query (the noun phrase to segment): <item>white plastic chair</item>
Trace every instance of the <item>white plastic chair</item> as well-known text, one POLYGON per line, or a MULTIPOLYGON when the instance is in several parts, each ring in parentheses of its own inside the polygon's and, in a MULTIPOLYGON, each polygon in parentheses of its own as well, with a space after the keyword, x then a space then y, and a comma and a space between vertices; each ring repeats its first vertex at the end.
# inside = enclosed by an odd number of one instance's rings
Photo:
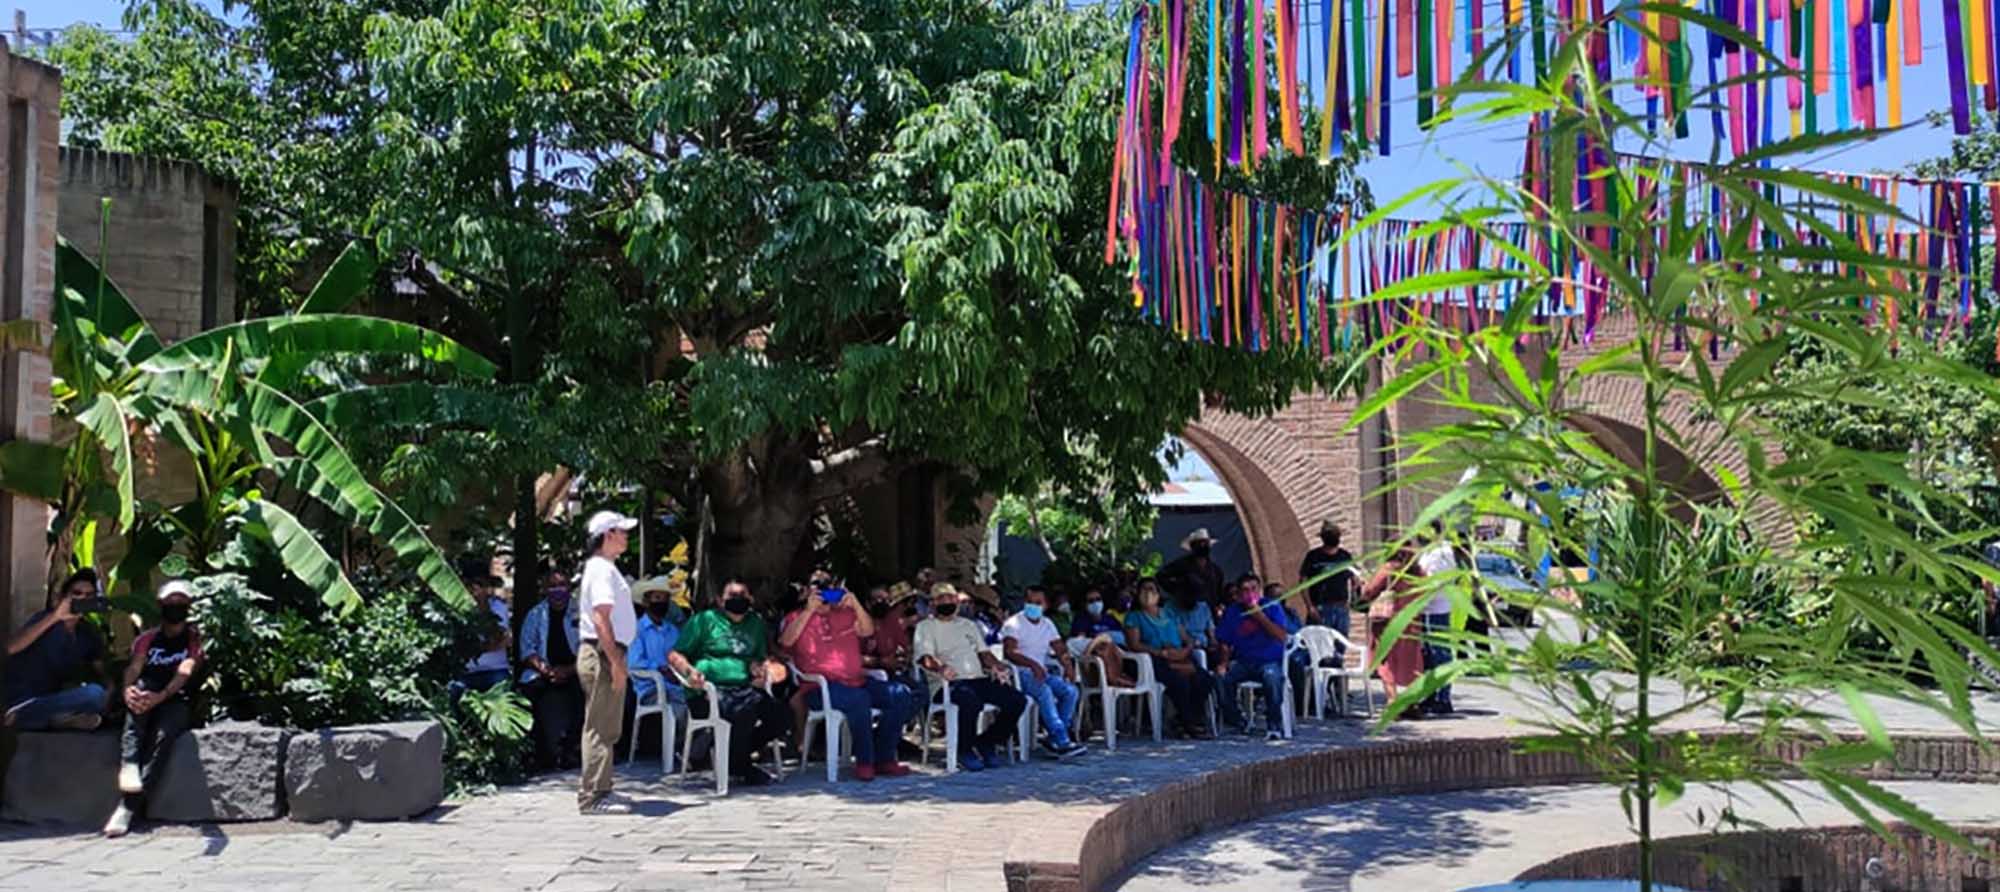
MULTIPOLYGON (((921 730, 920 764, 928 764, 932 723, 940 715, 944 717, 946 751, 944 760, 948 772, 958 772, 958 741, 963 730, 958 727, 958 712, 956 706, 951 703, 949 693, 952 682, 939 678, 939 684, 929 690, 929 698, 921 730)), ((1032 744, 1031 731, 1031 716, 1035 710, 1031 706, 1023 709, 1021 719, 1017 721, 1016 744, 1008 746, 1011 754, 1017 747, 1024 762, 1032 744)), ((988 703, 981 711, 977 727, 972 733, 976 734, 988 726, 990 718, 998 714, 999 708, 988 703)), ((922 674, 928 678, 937 678, 935 674, 924 670, 922 674)))
POLYGON ((661 774, 673 773, 673 742, 676 736, 677 716, 667 692, 667 682, 661 673, 653 670, 633 669, 628 674, 633 681, 643 679, 652 681, 654 692, 654 703, 650 704, 641 701, 636 703, 633 719, 633 731, 628 749, 628 762, 634 760, 643 720, 646 716, 657 715, 661 716, 661 774))
POLYGON ((1315 683, 1314 698, 1315 718, 1323 718, 1323 696, 1329 686, 1336 692, 1336 714, 1349 715, 1350 683, 1359 680, 1365 715, 1373 718, 1373 699, 1369 687, 1371 680, 1381 683, 1369 669, 1370 653, 1366 643, 1357 644, 1333 628, 1320 628, 1321 637, 1345 647, 1346 651, 1354 659, 1343 659, 1337 668, 1319 666, 1320 655, 1308 650, 1313 661, 1315 683))
MULTIPOLYGON (((1282 689, 1279 693, 1280 699, 1281 726, 1280 733, 1288 740, 1294 736, 1295 713, 1290 675, 1290 663, 1293 653, 1302 649, 1303 645, 1297 634, 1287 640, 1280 662, 1284 667, 1282 689)), ((1239 682, 1236 693, 1246 719, 1255 705, 1255 696, 1258 689, 1262 687, 1261 679, 1239 682)))
MULTIPOLYGON (((822 675, 800 671, 794 667, 793 671, 800 684, 812 683, 818 686, 819 707, 809 710, 803 732, 803 741, 800 755, 802 768, 810 753, 818 728, 823 725, 826 730, 826 773, 829 784, 838 781, 840 767, 852 752, 851 735, 855 730, 848 726, 845 714, 834 709, 830 697, 829 683, 822 675)), ((871 718, 880 718, 881 710, 871 708, 871 718)), ((873 733, 872 726, 861 733, 873 733)))
MULTIPOLYGON (((1017 736, 1016 746, 1019 753, 1019 761, 1030 761, 1033 741, 1041 736, 1038 704, 1030 697, 1020 720, 1022 727, 1017 736)), ((993 645, 990 649, 997 658, 1009 665, 1013 674, 1013 688, 1025 694, 1025 677, 1031 672, 1027 668, 1013 664, 1005 658, 1004 645, 993 645)), ((1074 739, 1077 733, 1077 721, 1085 698, 1080 695, 1066 718, 1074 739)), ((1060 672, 1060 669, 1050 669, 1051 672, 1060 672)))
MULTIPOLYGON (((707 705, 707 717, 698 717, 693 706, 689 706, 688 722, 683 735, 682 756, 676 775, 685 771, 688 754, 692 753, 692 741, 697 730, 708 729, 712 734, 711 762, 715 775, 717 795, 727 795, 728 789, 731 724, 719 714, 719 697, 712 682, 704 678, 702 686, 697 687, 689 684, 686 678, 676 671, 675 679, 686 691, 699 692, 707 705)), ((783 761, 780 741, 775 740, 770 744, 774 773, 779 781, 783 779, 783 761)), ((766 693, 771 693, 768 680, 764 686, 766 693)))
POLYGON ((1151 655, 1121 651, 1121 658, 1135 661, 1137 668, 1135 683, 1131 688, 1108 685, 1105 663, 1100 657, 1090 657, 1097 670, 1096 684, 1083 687, 1083 698, 1098 697, 1100 704, 1107 751, 1116 752, 1118 705, 1125 698, 1146 697, 1147 713, 1151 723, 1152 739, 1156 742, 1163 740, 1163 709, 1164 685, 1158 682, 1151 655))

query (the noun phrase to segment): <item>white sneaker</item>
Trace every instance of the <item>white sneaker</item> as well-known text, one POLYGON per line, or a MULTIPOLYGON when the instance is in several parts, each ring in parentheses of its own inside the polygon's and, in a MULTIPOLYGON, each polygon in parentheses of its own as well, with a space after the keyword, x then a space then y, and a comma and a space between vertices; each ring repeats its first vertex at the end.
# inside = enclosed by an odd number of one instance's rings
POLYGON ((143 786, 139 764, 125 761, 121 766, 118 776, 118 784, 121 792, 127 794, 137 794, 143 792, 143 786))
POLYGON ((133 815, 130 809, 121 803, 110 817, 103 829, 103 835, 107 838, 117 838, 128 834, 133 815))

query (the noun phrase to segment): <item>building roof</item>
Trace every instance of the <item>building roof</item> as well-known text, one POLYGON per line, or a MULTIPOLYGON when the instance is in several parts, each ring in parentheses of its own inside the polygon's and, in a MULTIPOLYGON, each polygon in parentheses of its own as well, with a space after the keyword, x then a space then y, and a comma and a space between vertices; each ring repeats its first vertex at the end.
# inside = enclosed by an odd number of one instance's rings
POLYGON ((1226 488, 1218 482, 1192 480, 1167 483, 1148 500, 1153 507, 1187 508, 1198 507, 1220 507, 1233 506, 1233 500, 1226 488))

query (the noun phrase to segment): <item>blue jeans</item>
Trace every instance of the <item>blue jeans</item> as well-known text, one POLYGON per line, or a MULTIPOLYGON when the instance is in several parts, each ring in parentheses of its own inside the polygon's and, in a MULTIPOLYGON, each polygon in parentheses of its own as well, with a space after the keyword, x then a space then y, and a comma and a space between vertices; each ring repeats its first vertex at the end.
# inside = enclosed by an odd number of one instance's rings
POLYGON ((20 731, 45 731, 55 717, 71 714, 102 714, 107 703, 105 688, 96 684, 84 684, 79 686, 24 700, 10 710, 14 716, 14 727, 20 731))
POLYGON ((827 691, 833 708, 844 716, 851 731, 856 765, 873 765, 896 761, 896 743, 912 708, 912 693, 906 685, 868 678, 862 687, 854 687, 828 682, 827 691), (871 709, 880 709, 880 719, 872 718, 871 709))
POLYGON ((1265 716, 1268 730, 1281 730, 1286 664, 1283 660, 1259 664, 1238 660, 1232 663, 1218 684, 1220 704, 1225 722, 1231 726, 1239 729, 1247 727, 1247 719, 1242 713, 1236 694, 1239 685, 1245 682, 1261 682, 1266 701, 1265 716))
MULTIPOLYGON (((1340 633, 1343 638, 1352 640, 1351 626, 1352 614, 1348 601, 1337 604, 1321 605, 1320 612, 1322 624, 1340 633)), ((1344 657, 1346 650, 1345 644, 1337 644, 1337 652, 1344 657)))
MULTIPOLYGON (((1453 656, 1450 646, 1440 641, 1434 641, 1429 635, 1433 633, 1441 634, 1451 632, 1451 615, 1447 614, 1421 614, 1420 619, 1423 630, 1426 634, 1422 644, 1423 666, 1428 671, 1442 667, 1452 662, 1453 656)), ((1444 713, 1453 712, 1451 688, 1447 685, 1436 690, 1421 703, 1419 708, 1425 711, 1444 713)))
POLYGON ((1073 715, 1079 698, 1079 689, 1060 674, 1060 670, 1051 670, 1044 681, 1038 681, 1031 670, 1019 673, 1020 692, 1038 705, 1040 720, 1052 745, 1058 748, 1067 748, 1071 743, 1068 727, 1068 717, 1073 715))

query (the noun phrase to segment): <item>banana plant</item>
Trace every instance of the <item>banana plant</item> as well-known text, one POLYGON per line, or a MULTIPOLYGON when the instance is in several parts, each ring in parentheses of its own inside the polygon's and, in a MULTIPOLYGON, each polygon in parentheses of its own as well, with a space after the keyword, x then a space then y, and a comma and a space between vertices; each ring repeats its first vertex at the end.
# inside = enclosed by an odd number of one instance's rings
POLYGON ((108 591, 124 579, 139 587, 168 555, 178 554, 198 570, 212 570, 211 560, 235 535, 268 543, 288 571, 317 591, 331 608, 350 609, 361 599, 340 561, 328 553, 303 520, 270 496, 279 492, 300 495, 410 563, 429 590, 453 604, 469 605, 471 599, 446 558, 418 523, 372 484, 341 442, 339 426, 385 420, 334 409, 344 403, 417 407, 455 403, 478 404, 477 395, 446 384, 404 381, 379 385, 360 383, 329 396, 294 393, 301 369, 340 358, 386 356, 464 381, 491 378, 494 365, 451 339, 417 324, 319 310, 345 307, 371 280, 374 266, 365 249, 349 248, 293 315, 237 322, 166 345, 104 272, 66 240, 58 240, 52 387, 59 432, 69 436, 60 446, 16 441, 0 445, 0 488, 49 501, 57 510, 50 534, 52 558, 65 556, 82 540, 98 538, 100 524, 126 537, 126 552, 110 576, 108 591), (139 497, 135 481, 155 465, 162 443, 190 457, 195 495, 172 505, 139 497), (378 386, 386 396, 378 401, 368 397, 378 386))

